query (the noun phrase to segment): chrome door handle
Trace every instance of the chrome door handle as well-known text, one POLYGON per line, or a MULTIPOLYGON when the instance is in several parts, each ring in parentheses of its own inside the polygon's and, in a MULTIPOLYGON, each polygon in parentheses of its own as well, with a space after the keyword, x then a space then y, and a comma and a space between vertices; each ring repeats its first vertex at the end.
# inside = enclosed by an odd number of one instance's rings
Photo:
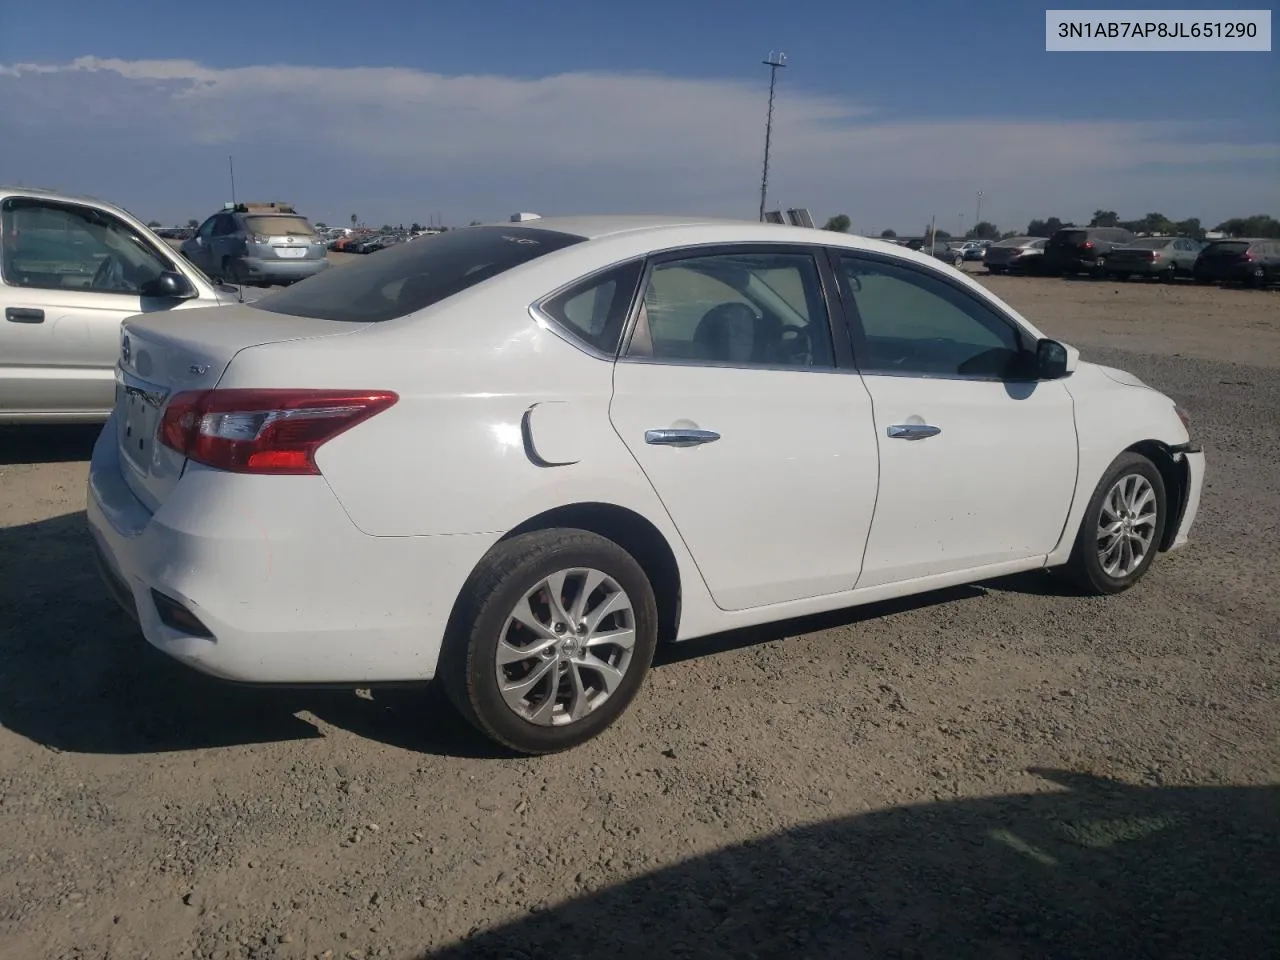
POLYGON ((901 424, 888 426, 886 430, 888 437, 896 439, 917 440, 935 436, 941 433, 941 428, 925 424, 901 424))
POLYGON ((711 430, 678 428, 646 429, 644 441, 648 444, 684 447, 694 446, 714 441, 720 439, 720 434, 711 430))

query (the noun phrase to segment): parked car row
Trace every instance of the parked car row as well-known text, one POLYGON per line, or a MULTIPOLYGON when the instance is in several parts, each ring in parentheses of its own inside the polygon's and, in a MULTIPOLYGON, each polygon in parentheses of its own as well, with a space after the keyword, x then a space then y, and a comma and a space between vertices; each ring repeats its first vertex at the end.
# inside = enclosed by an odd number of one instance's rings
POLYGON ((1170 282, 1180 278, 1194 279, 1197 283, 1242 283, 1259 287, 1280 283, 1280 240, 1261 238, 1240 238, 1205 240, 1177 236, 1141 237, 1122 227, 1067 227, 1046 238, 1025 235, 1006 238, 999 241, 948 240, 931 243, 925 238, 887 241, 933 256, 958 268, 971 261, 983 262, 988 273, 1054 276, 1087 275, 1116 280, 1147 278, 1170 282))
POLYGON ((1124 228, 1063 228, 1048 238, 1014 237, 988 247, 984 261, 988 272, 1063 276, 1083 274, 1117 280, 1148 278, 1169 282, 1186 277, 1202 283, 1226 282, 1262 286, 1280 282, 1280 240, 1257 238, 1206 240, 1175 236, 1137 237, 1124 228))

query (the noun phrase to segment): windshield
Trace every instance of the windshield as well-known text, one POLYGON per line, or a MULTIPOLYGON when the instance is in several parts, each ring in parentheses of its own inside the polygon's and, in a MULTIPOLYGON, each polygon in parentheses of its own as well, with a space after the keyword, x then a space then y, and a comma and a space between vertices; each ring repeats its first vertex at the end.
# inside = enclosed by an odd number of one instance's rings
POLYGON ((347 322, 379 322, 401 317, 431 305, 536 258, 583 241, 584 237, 542 229, 495 227, 466 228, 395 245, 361 259, 359 263, 332 268, 252 304, 255 308, 281 314, 347 322))
POLYGON ((267 216, 249 216, 245 218, 246 226, 251 233, 262 236, 315 236, 315 231, 304 217, 295 216, 265 215, 267 216))

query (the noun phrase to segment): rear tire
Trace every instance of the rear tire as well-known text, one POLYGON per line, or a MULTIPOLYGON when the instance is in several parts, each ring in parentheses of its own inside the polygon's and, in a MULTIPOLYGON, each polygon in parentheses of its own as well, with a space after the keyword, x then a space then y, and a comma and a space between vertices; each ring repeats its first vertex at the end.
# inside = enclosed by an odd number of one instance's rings
POLYGON ((1162 476, 1151 460, 1137 453, 1125 452, 1116 458, 1098 483, 1082 518, 1071 556, 1063 571, 1083 592, 1095 595, 1117 594, 1130 588, 1145 576, 1158 550, 1167 516, 1167 498, 1162 476))
POLYGON ((1170 264, 1161 274, 1159 279, 1165 283, 1174 283, 1178 277, 1178 272, 1176 264, 1170 264))
POLYGON ((448 698, 465 718, 490 739, 519 753, 534 755, 566 750, 596 737, 619 718, 635 697, 650 666, 657 641, 658 619, 654 591, 638 562, 615 542, 582 529, 549 529, 522 534, 500 544, 483 559, 462 590, 442 652, 440 675, 448 698))

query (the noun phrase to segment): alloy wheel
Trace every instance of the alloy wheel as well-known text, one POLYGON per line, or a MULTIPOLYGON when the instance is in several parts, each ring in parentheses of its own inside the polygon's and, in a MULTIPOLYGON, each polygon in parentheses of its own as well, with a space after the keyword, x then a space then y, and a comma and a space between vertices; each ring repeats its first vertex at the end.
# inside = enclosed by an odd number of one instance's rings
POLYGON ((508 616, 499 639, 494 662, 499 690, 507 707, 519 717, 538 725, 557 726, 576 722, 600 707, 618 689, 631 665, 636 639, 635 613, 631 600, 616 580, 596 569, 574 567, 547 576, 525 593, 508 616))
POLYGON ((1127 577, 1140 567, 1150 551, 1155 537, 1158 506, 1156 494, 1151 482, 1140 473, 1122 475, 1113 485, 1103 500, 1097 530, 1097 553, 1100 566, 1108 576, 1118 579, 1127 577))

